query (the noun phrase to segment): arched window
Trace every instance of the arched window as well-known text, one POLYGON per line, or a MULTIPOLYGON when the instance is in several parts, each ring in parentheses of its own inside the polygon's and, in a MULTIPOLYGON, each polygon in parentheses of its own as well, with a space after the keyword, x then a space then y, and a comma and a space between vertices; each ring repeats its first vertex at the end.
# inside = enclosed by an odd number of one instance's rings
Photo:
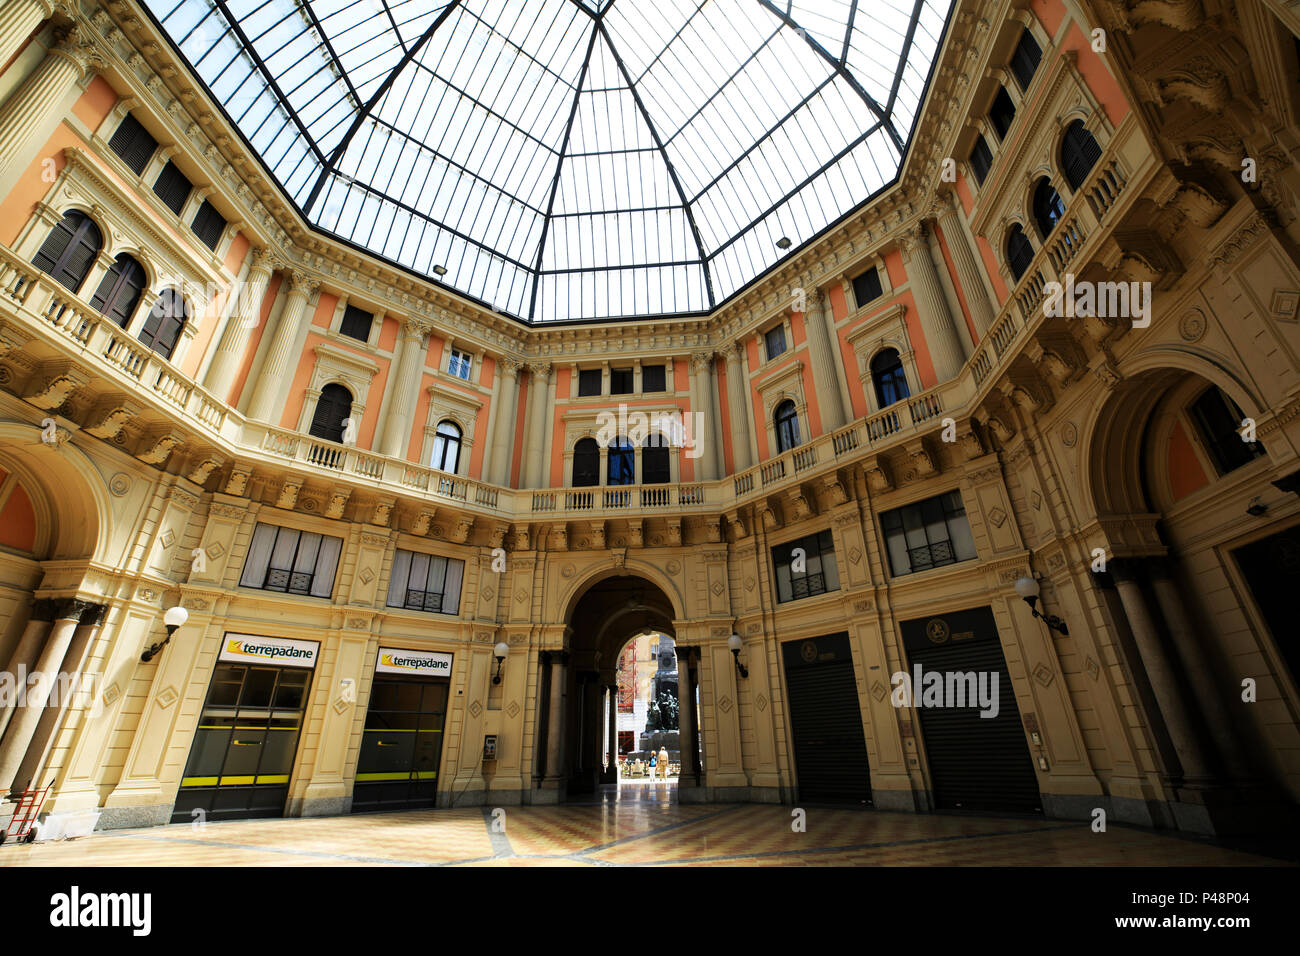
POLYGON ((897 351, 890 348, 881 351, 871 360, 870 369, 879 406, 882 409, 908 397, 910 393, 901 359, 897 351))
POLYGON ((91 301, 91 306, 110 318, 123 328, 128 326, 137 307, 146 281, 145 271, 141 264, 128 254, 121 254, 116 259, 113 266, 105 275, 91 301))
POLYGON ((1013 275, 1017 281, 1021 278, 1033 260, 1034 252, 1029 240, 1019 225, 1012 227, 1006 242, 1006 259, 1013 275))
POLYGON ((611 486, 633 484, 635 480, 635 461, 634 448, 626 437, 620 436, 608 446, 607 484, 611 486))
POLYGON ((152 308, 139 337, 141 342, 166 358, 170 359, 179 340, 182 331, 190 316, 190 306, 180 293, 172 289, 166 289, 159 296, 152 308))
POLYGON ((79 289, 102 247, 102 236, 98 227, 89 217, 78 211, 70 211, 52 229, 33 260, 34 265, 73 292, 79 289))
POLYGON ((779 404, 775 410, 774 419, 779 454, 798 446, 800 442, 798 415, 793 401, 787 399, 779 404))
POLYGON ((578 441, 574 447, 572 470, 572 486, 577 487, 589 487, 599 485, 600 457, 600 448, 595 438, 587 437, 578 441))
POLYGON ((459 427, 449 420, 444 420, 438 424, 435 435, 432 458, 431 467, 453 474, 457 472, 462 440, 462 433, 459 427))
POLYGON ((344 439, 345 424, 351 417, 353 397, 347 388, 334 382, 323 387, 317 403, 309 431, 311 436, 340 444, 344 439))
POLYGON ((668 483, 670 479, 669 441, 667 437, 656 430, 644 440, 642 454, 642 484, 668 483))
POLYGON ((1064 205, 1057 191, 1045 176, 1038 181, 1033 198, 1033 212, 1036 224, 1040 234, 1044 239, 1048 237, 1065 213, 1064 205))
POLYGON ((1060 161, 1063 172, 1072 190, 1078 190, 1083 183, 1101 155, 1101 147, 1085 126, 1082 120, 1076 120, 1067 127, 1062 139, 1060 151, 1060 161))

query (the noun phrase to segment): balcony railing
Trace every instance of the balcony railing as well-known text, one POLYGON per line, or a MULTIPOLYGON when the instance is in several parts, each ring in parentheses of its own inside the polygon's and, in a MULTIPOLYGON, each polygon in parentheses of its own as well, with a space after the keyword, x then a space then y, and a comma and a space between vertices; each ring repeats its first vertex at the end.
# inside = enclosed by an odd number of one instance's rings
POLYGON ((1130 185, 1155 170, 1154 161, 1129 158, 1127 178, 1119 158, 1131 142, 1135 152, 1140 145, 1128 124, 1122 125, 1083 186, 1075 193, 1050 241, 1040 249, 958 377, 821 436, 734 475, 712 481, 609 487, 514 490, 245 419, 78 297, 0 245, 0 320, 13 311, 20 321, 19 327, 97 373, 113 389, 154 394, 158 410, 171 414, 178 427, 191 433, 190 443, 208 443, 228 458, 255 459, 310 475, 342 477, 397 496, 452 501, 465 510, 503 517, 660 513, 720 512, 799 482, 861 455, 897 445, 933 430, 944 416, 966 417, 998 371, 1041 318, 1045 286, 1087 253, 1130 185))

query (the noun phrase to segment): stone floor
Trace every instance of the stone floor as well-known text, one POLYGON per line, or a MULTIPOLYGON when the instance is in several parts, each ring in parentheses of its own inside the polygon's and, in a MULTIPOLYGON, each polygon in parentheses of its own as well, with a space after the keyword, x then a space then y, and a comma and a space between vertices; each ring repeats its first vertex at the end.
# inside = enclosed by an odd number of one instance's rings
POLYGON ((792 832, 791 807, 760 805, 678 805, 672 785, 639 783, 605 791, 580 805, 505 808, 505 833, 494 832, 491 807, 333 817, 210 823, 198 830, 187 823, 146 829, 101 832, 71 842, 0 846, 0 866, 316 866, 320 865, 667 866, 967 865, 980 866, 1050 865, 1159 866, 1286 865, 1286 861, 1174 835, 1112 825, 1106 833, 1093 833, 1087 823, 1029 818, 892 813, 866 810, 807 808, 806 832, 792 832))

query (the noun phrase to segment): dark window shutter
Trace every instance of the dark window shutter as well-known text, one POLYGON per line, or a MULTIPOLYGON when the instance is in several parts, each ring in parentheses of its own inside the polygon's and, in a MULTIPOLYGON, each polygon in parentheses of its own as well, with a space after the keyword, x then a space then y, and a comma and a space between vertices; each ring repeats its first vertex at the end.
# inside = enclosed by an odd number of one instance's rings
POLYGON ((345 422, 351 415, 352 396, 345 387, 332 383, 323 388, 315 409, 309 432, 312 436, 341 444, 343 438, 345 422))
POLYGON ((153 187, 155 192, 167 207, 179 215, 183 208, 192 188, 192 184, 180 169, 172 162, 168 162, 159 175, 153 187))
POLYGON ((657 366, 642 366, 642 392, 666 392, 666 377, 665 366, 659 365, 657 366))
POLYGON ((372 314, 349 304, 345 309, 340 325, 340 334, 362 341, 368 341, 374 318, 372 314))
POLYGON ((646 439, 642 452, 642 464, 643 484, 655 484, 668 483, 670 479, 670 453, 668 444, 664 441, 660 435, 654 435, 646 439))
POLYGON ((587 487, 600 485, 600 450, 595 438, 584 438, 574 445, 572 485, 576 487, 587 487))
POLYGON ((1022 90, 1027 90, 1031 82, 1041 58, 1041 50, 1031 32, 1027 28, 1023 33, 1011 59, 1011 68, 1022 90))
POLYGON ((169 360, 179 339, 187 318, 188 304, 180 294, 174 290, 168 289, 162 292, 152 308, 139 337, 140 342, 169 360))
POLYGON ((145 273, 143 267, 132 257, 124 254, 118 256, 113 266, 105 276, 91 302, 92 306, 124 328, 128 326, 140 299, 145 284, 145 273))
POLYGON ((978 183, 982 185, 990 170, 992 162, 992 154, 984 138, 981 134, 976 140, 969 157, 969 161, 978 183))
POLYGON ((1016 226, 1012 231, 1007 242, 1007 260, 1015 279, 1019 280, 1032 262, 1034 252, 1029 240, 1020 227, 1016 226))
POLYGON ((990 120, 1001 139, 1005 139, 1014 119, 1016 111, 1015 105, 1005 88, 1000 87, 993 101, 989 115, 990 120))
POLYGON ((880 296, 883 292, 878 270, 874 267, 854 278, 853 287, 857 306, 860 307, 880 296))
POLYGON ((1061 163, 1066 178, 1072 190, 1077 190, 1084 182, 1101 155, 1101 146, 1086 128, 1081 120, 1076 120, 1070 124, 1063 137, 1061 149, 1061 163))
POLYGON ((109 141, 110 148, 138 175, 143 173, 158 144, 152 136, 132 114, 128 114, 119 125, 109 141))
POLYGON ((89 217, 77 211, 66 213, 60 223, 55 226, 34 257, 33 264, 73 292, 77 291, 84 280, 102 246, 102 239, 99 229, 89 217))
POLYGON ((602 375, 601 369, 579 369, 579 386, 578 391, 579 397, 601 395, 602 375))
POLYGON ((192 223, 192 228, 198 239, 214 251, 227 225, 227 222, 210 202, 204 201, 200 207, 192 223))

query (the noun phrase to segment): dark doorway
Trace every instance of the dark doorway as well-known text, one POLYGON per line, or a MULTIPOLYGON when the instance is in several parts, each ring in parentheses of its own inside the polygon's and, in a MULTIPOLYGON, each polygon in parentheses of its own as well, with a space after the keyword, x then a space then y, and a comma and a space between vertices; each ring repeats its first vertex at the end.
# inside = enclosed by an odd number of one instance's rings
POLYGON ((782 644, 799 796, 800 800, 860 804, 872 803, 869 768, 848 633, 843 633, 782 644))
POLYGON ((1253 597, 1271 633, 1280 654, 1290 672, 1293 681, 1300 681, 1300 642, 1297 638, 1294 611, 1295 595, 1300 592, 1300 524, 1232 551, 1253 597))
MULTIPOLYGON (((909 663, 909 676, 915 677, 918 664, 923 672, 986 674, 990 691, 992 675, 997 674, 997 716, 982 716, 979 703, 968 701, 969 706, 922 706, 916 708, 930 771, 933 798, 936 809, 993 810, 1020 812, 1041 811, 1041 800, 1036 777, 991 609, 984 607, 902 622, 902 633, 909 663)), ((922 688, 914 686, 914 694, 921 701, 922 688)))
POLYGON ((450 679, 377 675, 372 686, 358 763, 352 806, 352 812, 432 808, 435 804, 438 774, 450 679))

